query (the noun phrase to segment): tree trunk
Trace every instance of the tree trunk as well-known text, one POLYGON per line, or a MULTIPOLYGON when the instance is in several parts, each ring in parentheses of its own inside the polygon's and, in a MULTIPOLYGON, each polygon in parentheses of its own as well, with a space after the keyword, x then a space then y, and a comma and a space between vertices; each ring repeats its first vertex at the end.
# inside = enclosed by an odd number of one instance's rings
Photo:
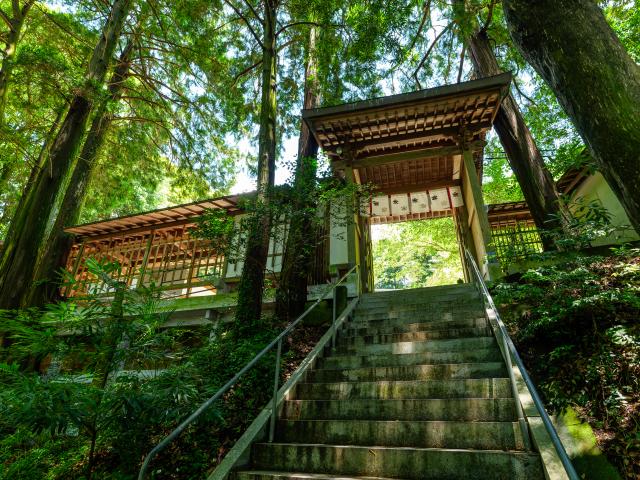
POLYGON ((15 60, 15 56, 25 18, 33 4, 35 0, 28 0, 21 9, 17 0, 12 3, 12 18, 8 18, 4 21, 8 23, 9 31, 5 43, 5 47, 3 51, 3 59, 0 68, 0 133, 4 133, 5 121, 5 112, 8 95, 9 82, 12 72, 15 60))
POLYGON ((594 0, 542 0, 535 2, 516 0, 504 0, 503 8, 511 37, 526 59, 549 85, 576 127, 598 164, 598 168, 620 200, 634 228, 640 232, 640 114, 640 67, 634 63, 607 22, 601 10, 594 0))
POLYGON ((131 0, 114 0, 109 17, 90 60, 83 85, 72 99, 69 110, 53 143, 49 159, 49 168, 42 169, 29 192, 23 208, 16 212, 12 221, 11 235, 7 237, 0 261, 0 308, 10 309, 22 306, 35 268, 37 257, 52 220, 52 215, 55 211, 56 200, 64 185, 64 180, 72 166, 85 131, 86 125, 96 99, 99 95, 125 20, 131 6, 131 0))
MULTIPOLYGON (((494 127, 499 137, 512 169, 515 174, 538 230, 562 229, 569 214, 561 202, 553 179, 547 168, 534 140, 512 95, 509 93, 503 101, 494 121, 494 127)), ((503 73, 499 66, 485 30, 481 30, 469 35, 468 44, 474 68, 481 78, 503 73)), ((553 241, 546 235, 541 235, 545 249, 553 249, 553 241)))
POLYGON ((264 9, 262 71, 261 103, 259 137, 256 210, 249 226, 244 266, 238 288, 238 302, 236 312, 235 330, 240 336, 254 322, 260 318, 262 310, 262 301, 264 286, 264 274, 266 266, 271 226, 270 198, 275 177, 276 133, 276 75, 277 71, 276 24, 277 4, 276 0, 265 0, 264 9))
POLYGON ((43 246, 30 291, 26 299, 26 304, 33 306, 40 306, 53 300, 58 290, 59 284, 56 277, 57 271, 63 267, 73 243, 73 236, 66 234, 64 228, 77 223, 89 181, 95 166, 97 157, 103 144, 112 119, 109 109, 110 104, 119 101, 129 69, 134 44, 130 39, 119 59, 111 77, 108 88, 109 96, 105 98, 97 109, 82 149, 77 161, 53 226, 43 246))
MULTIPOLYGON (((23 209, 29 193, 39 173, 43 168, 47 158, 57 131, 60 126, 61 121, 66 111, 67 107, 65 102, 59 109, 55 119, 48 131, 41 149, 36 163, 31 169, 29 177, 24 184, 22 194, 18 199, 18 203, 15 209, 16 212, 23 209)), ((4 189, 9 180, 15 175, 15 165, 7 164, 6 178, 4 170, 0 183, 0 190, 4 189)), ((0 219, 0 225, 9 222, 14 209, 9 207, 9 205, 5 205, 2 216, 0 219)), ((8 239, 12 234, 12 224, 9 224, 9 229, 6 236, 8 239)))
MULTIPOLYGON (((292 214, 276 300, 276 315, 283 320, 292 320, 302 313, 307 300, 307 283, 309 267, 313 252, 314 236, 313 218, 317 207, 313 193, 317 172, 317 161, 318 145, 305 122, 301 121, 298 151, 292 197, 292 214)), ((317 108, 320 104, 319 86, 317 75, 316 28, 310 28, 305 75, 304 98, 303 109, 317 108)))

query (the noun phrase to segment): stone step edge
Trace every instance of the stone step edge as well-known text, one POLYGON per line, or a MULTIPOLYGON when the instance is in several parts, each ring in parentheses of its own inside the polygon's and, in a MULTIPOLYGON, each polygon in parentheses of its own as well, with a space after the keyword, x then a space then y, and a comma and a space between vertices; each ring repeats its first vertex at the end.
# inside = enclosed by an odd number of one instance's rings
POLYGON ((539 457, 538 453, 519 450, 472 449, 439 448, 435 447, 392 447, 384 446, 344 445, 333 444, 311 443, 301 443, 275 442, 271 443, 263 442, 257 442, 253 445, 260 446, 268 446, 275 445, 289 447, 324 447, 350 449, 374 449, 380 451, 391 451, 395 450, 432 452, 477 453, 479 452, 489 454, 493 454, 527 456, 539 457))
MULTIPOLYGON (((348 355, 346 354, 333 354, 333 355, 323 358, 323 363, 330 359, 336 359, 340 360, 356 358, 360 359, 363 358, 369 358, 373 356, 383 356, 388 357, 388 354, 382 355, 365 354, 361 355, 353 354, 348 355)), ((397 356, 404 355, 435 355, 458 354, 463 355, 468 352, 463 351, 439 352, 419 352, 403 354, 393 354, 397 356)), ((475 351, 483 351, 483 353, 497 352, 500 354, 500 358, 502 358, 499 348, 496 346, 491 346, 487 347, 483 347, 475 349, 475 351)))
POLYGON ((244 475, 247 476, 267 476, 293 478, 320 480, 327 480, 331 479, 340 480, 402 480, 400 479, 384 477, 360 476, 347 476, 336 474, 336 475, 319 473, 293 472, 262 470, 241 470, 236 472, 236 475, 240 476, 244 475))
MULTIPOLYGON (((393 335, 407 335, 427 333, 430 334, 439 334, 442 332, 453 332, 450 334, 455 335, 454 331, 460 330, 464 330, 468 331, 473 329, 484 332, 491 328, 487 326, 485 327, 467 327, 443 329, 424 330, 404 332, 367 333, 352 335, 341 335, 338 337, 338 341, 342 341, 350 339, 367 337, 371 337, 393 335)), ((451 338, 476 338, 474 337, 459 337, 455 336, 451 338)), ((391 342, 378 342, 381 343, 393 343, 391 342)))
MULTIPOLYGON (((489 365, 498 366, 504 366, 504 362, 498 361, 493 361, 491 362, 465 362, 443 363, 420 363, 407 365, 369 366, 346 368, 318 368, 313 370, 313 372, 323 371, 336 372, 348 372, 357 370, 374 369, 397 368, 427 367, 431 366, 440 367, 467 366, 489 365)), ((501 377, 489 377, 492 378, 503 378, 501 377)), ((443 381, 447 379, 439 379, 443 381)), ((418 382, 422 380, 414 380, 418 382)), ((453 379, 454 380, 458 380, 458 378, 453 379)))

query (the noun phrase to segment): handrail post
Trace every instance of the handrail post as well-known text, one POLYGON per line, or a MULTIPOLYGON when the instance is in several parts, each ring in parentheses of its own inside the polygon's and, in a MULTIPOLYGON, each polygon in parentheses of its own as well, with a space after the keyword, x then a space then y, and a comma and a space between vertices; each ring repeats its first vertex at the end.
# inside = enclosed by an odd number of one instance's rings
POLYGON ((332 313, 332 348, 336 349, 335 348, 336 342, 336 323, 337 301, 337 288, 338 284, 336 284, 333 289, 332 313))
POLYGON ((272 443, 274 439, 276 418, 277 416, 277 396, 279 384, 280 363, 282 346, 282 338, 278 341, 277 348, 276 359, 274 371, 273 400, 272 398, 272 412, 270 421, 269 438, 269 443, 272 443))

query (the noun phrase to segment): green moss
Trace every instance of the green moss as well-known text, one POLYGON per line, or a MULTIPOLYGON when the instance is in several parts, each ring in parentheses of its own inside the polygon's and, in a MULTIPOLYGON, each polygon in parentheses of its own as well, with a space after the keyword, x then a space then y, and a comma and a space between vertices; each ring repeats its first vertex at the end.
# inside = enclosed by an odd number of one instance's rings
POLYGON ((571 408, 567 408, 563 414, 559 416, 558 420, 560 428, 560 434, 563 438, 565 444, 568 448, 577 472, 581 478, 597 480, 617 480, 622 478, 618 473, 614 466, 610 463, 597 445, 596 437, 592 429, 588 423, 580 420, 575 410, 571 408))

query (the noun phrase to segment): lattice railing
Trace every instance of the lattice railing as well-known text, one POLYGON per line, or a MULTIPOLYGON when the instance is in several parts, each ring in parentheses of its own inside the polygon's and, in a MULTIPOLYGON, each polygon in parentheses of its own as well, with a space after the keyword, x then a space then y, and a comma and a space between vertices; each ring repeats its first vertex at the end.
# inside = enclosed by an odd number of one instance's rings
POLYGON ((532 221, 507 220, 505 221, 497 221, 491 223, 492 232, 492 238, 498 261, 504 265, 517 261, 524 260, 532 255, 543 251, 543 245, 538 231, 535 225, 532 221))

